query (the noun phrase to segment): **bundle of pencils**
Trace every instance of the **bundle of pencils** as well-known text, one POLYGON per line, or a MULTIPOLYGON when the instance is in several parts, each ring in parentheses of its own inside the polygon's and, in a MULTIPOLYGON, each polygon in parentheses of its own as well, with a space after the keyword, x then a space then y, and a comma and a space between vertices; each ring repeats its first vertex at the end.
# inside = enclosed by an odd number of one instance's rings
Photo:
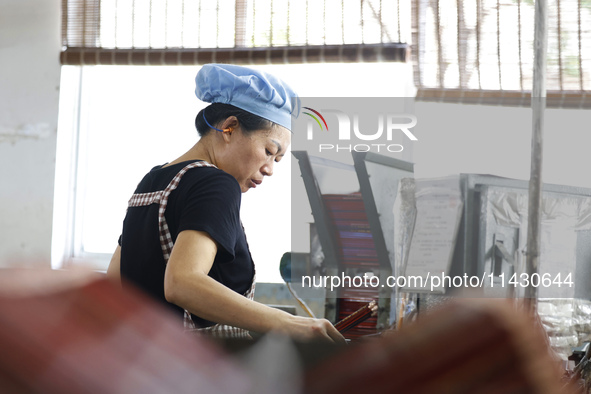
POLYGON ((372 301, 345 318, 335 324, 335 329, 336 327, 339 332, 343 333, 362 322, 366 320, 377 312, 378 306, 376 302, 373 299, 372 301))

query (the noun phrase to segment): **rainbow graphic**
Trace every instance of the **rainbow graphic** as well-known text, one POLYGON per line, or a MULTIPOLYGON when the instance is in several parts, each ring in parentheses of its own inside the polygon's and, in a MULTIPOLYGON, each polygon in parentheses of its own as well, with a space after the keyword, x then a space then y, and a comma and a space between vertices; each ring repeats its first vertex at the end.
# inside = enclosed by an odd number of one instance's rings
MULTIPOLYGON (((326 122, 323 116, 317 111, 309 107, 302 107, 312 112, 317 115, 321 119, 325 126, 327 131, 328 131, 328 127, 326 122)), ((307 112, 302 112, 305 114, 313 118, 319 125, 322 131, 324 129, 320 121, 316 116, 312 114, 307 112)))

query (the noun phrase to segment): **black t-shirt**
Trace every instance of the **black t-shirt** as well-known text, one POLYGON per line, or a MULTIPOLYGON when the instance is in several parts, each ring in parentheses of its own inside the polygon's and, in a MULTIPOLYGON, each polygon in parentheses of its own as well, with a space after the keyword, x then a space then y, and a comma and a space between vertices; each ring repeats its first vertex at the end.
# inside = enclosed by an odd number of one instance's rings
MULTIPOLYGON (((173 242, 183 230, 194 230, 207 232, 219 245, 209 276, 238 293, 243 294, 250 288, 254 274, 254 266, 249 250, 239 214, 241 199, 241 189, 235 178, 221 170, 211 167, 198 167, 189 170, 184 174, 177 188, 169 194, 165 217, 173 242)), ((121 276, 170 307, 182 317, 183 309, 167 302, 164 295, 164 284, 165 262, 160 244, 158 220, 159 204, 155 203, 148 206, 136 207, 129 207, 123 223, 123 230, 119 242, 121 246, 121 276)), ((142 179, 134 193, 148 193, 164 190, 179 171, 192 162, 185 162, 166 167, 156 166, 142 179)), ((200 326, 209 326, 213 323, 195 316, 192 319, 200 326)), ((210 300, 201 300, 206 304, 210 300)))

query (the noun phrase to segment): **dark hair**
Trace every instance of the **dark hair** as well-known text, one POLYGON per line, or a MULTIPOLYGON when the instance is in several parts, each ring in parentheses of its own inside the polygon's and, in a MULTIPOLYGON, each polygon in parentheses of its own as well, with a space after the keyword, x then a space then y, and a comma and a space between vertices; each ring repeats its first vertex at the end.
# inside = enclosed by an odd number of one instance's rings
POLYGON ((214 127, 221 122, 231 116, 235 116, 239 121, 241 128, 244 133, 248 134, 257 130, 265 129, 268 130, 277 124, 259 116, 229 104, 217 103, 213 103, 200 111, 196 117, 195 124, 199 135, 202 137, 206 136, 212 130, 207 124, 207 122, 214 127))

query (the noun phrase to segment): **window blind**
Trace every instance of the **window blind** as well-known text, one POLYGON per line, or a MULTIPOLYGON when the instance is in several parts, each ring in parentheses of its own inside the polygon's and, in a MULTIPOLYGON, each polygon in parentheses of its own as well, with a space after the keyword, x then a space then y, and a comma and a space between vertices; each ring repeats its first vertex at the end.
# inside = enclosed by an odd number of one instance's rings
MULTIPOLYGON (((508 105, 529 105, 533 80, 534 0, 413 0, 413 59, 415 83, 419 89, 417 99, 425 101, 459 102, 508 105)), ((591 86, 591 0, 548 0, 547 106, 591 108, 591 101, 588 92, 591 86)))
MULTIPOLYGON (((62 64, 87 65, 187 65, 221 62, 240 64, 269 64, 286 63, 408 61, 412 58, 418 100, 528 106, 530 101, 533 73, 534 0, 63 0, 62 64)), ((549 0, 549 30, 547 71, 548 107, 591 108, 591 64, 591 0, 549 0)))
POLYGON ((134 65, 186 65, 213 62, 228 62, 239 64, 338 62, 407 61, 410 35, 410 2, 402 0, 123 0, 62 0, 62 64, 87 65, 101 64, 134 65))

